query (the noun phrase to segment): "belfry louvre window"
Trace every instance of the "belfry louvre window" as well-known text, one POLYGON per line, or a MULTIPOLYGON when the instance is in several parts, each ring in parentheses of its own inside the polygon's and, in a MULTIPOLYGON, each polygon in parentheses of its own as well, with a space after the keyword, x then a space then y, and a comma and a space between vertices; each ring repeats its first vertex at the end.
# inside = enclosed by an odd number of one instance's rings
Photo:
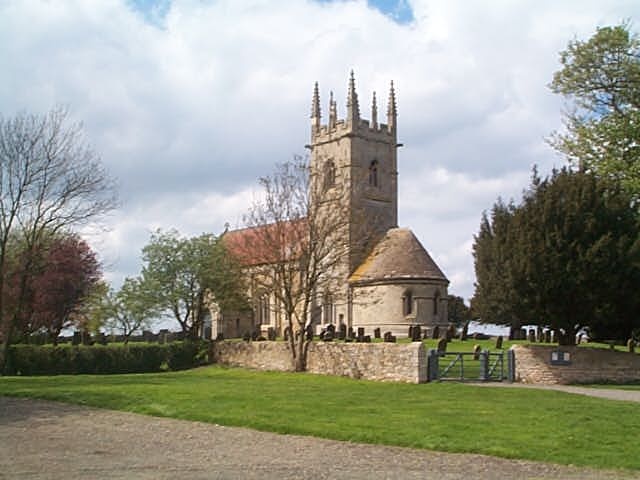
POLYGON ((370 164, 369 169, 369 185, 374 187, 378 187, 378 162, 377 160, 373 160, 370 164))
POLYGON ((325 164, 324 167, 323 190, 327 190, 335 185, 335 165, 332 160, 328 160, 325 164))

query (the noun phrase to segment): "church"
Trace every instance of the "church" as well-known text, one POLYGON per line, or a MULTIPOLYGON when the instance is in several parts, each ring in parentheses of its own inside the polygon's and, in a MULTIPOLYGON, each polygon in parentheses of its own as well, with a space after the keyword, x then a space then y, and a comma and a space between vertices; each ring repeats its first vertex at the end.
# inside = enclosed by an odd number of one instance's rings
MULTIPOLYGON (((353 71, 349 79, 345 118, 338 119, 337 105, 332 92, 329 100, 327 122, 323 123, 318 83, 314 86, 311 109, 311 130, 309 163, 311 172, 310 187, 323 194, 313 196, 320 210, 338 212, 344 220, 337 234, 344 239, 344 247, 322 275, 327 281, 317 291, 309 308, 310 323, 317 334, 329 324, 355 329, 364 328, 365 335, 373 335, 375 329, 405 338, 411 325, 419 325, 426 328, 447 326, 447 289, 449 281, 410 229, 398 227, 398 165, 397 112, 396 95, 392 81, 387 106, 386 124, 379 122, 377 100, 374 91, 369 120, 361 118, 353 71)), ((251 331, 260 331, 265 337, 268 331, 283 335, 286 323, 275 295, 247 281, 251 310, 246 312, 225 312, 211 305, 212 337, 234 338, 251 331)), ((225 232, 223 238, 230 252, 249 241, 269 225, 225 232)), ((249 278, 253 266, 258 265, 257 254, 243 256, 242 262, 249 278)))

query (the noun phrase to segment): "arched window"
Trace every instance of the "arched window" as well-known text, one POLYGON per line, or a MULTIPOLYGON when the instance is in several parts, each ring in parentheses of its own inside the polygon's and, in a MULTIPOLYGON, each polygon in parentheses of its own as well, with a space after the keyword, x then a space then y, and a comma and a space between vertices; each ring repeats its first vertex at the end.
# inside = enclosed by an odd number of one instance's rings
POLYGON ((333 324, 333 299, 331 293, 327 292, 324 296, 323 309, 323 324, 333 324))
POLYGON ((373 160, 370 164, 369 169, 369 185, 374 187, 378 187, 378 162, 377 160, 373 160))
POLYGON ((323 190, 325 191, 334 186, 335 184, 335 166, 333 160, 329 160, 324 164, 323 181, 323 190))
POLYGON ((405 316, 410 315, 413 313, 413 295, 411 290, 406 290, 402 298, 403 302, 403 313, 405 316))
POLYGON ((269 295, 265 293, 265 294, 261 295, 259 299, 258 306, 258 323, 263 325, 270 324, 270 310, 269 295))
POLYGON ((438 291, 436 291, 434 295, 433 304, 433 315, 436 316, 438 315, 439 307, 440 296, 440 292, 438 291))

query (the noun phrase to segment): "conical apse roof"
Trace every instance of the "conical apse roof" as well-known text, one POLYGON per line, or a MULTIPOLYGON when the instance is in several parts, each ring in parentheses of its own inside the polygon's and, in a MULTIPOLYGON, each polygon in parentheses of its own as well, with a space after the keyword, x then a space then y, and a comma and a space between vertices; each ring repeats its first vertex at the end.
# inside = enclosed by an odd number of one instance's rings
POLYGON ((391 280, 432 280, 448 282, 447 278, 430 256, 411 230, 403 228, 394 228, 389 230, 364 261, 355 271, 348 280, 352 283, 364 283, 391 280))

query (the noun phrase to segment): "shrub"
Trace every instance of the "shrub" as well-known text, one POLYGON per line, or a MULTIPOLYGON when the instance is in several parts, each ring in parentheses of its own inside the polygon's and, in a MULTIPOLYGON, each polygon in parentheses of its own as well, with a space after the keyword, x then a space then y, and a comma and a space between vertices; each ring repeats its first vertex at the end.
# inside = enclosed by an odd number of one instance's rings
POLYGON ((8 364, 8 374, 13 375, 95 374, 144 373, 158 372, 164 370, 179 370, 191 368, 206 363, 208 345, 204 342, 190 342, 186 341, 166 344, 95 345, 91 346, 77 345, 43 346, 23 344, 12 345, 9 351, 8 364))

